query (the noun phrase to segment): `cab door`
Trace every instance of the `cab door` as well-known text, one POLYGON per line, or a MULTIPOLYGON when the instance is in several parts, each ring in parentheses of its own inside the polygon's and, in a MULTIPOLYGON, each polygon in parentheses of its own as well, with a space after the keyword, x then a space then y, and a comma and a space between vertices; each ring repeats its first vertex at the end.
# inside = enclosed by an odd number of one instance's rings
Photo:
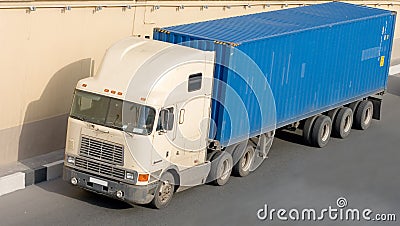
POLYGON ((176 110, 176 104, 171 106, 165 107, 159 111, 159 112, 155 126, 156 126, 156 133, 154 134, 153 143, 152 160, 152 165, 162 165, 166 166, 170 165, 172 153, 174 154, 175 148, 172 144, 171 139, 175 138, 176 130, 175 120, 176 110))
POLYGON ((176 121, 175 119, 176 130, 173 142, 178 149, 174 154, 173 152, 171 159, 174 163, 178 163, 185 168, 204 163, 206 156, 206 151, 210 121, 211 101, 211 95, 213 80, 213 64, 206 60, 202 65, 199 65, 197 70, 191 67, 184 71, 186 79, 184 88, 185 100, 176 104, 176 121))
MULTIPOLYGON (((162 107, 162 109, 169 109, 173 115, 173 126, 168 129, 157 129, 154 138, 154 149, 159 153, 155 153, 153 159, 158 155, 163 156, 163 159, 170 161, 170 164, 177 166, 179 170, 183 170, 204 163, 206 158, 206 149, 208 136, 212 87, 213 81, 214 53, 210 52, 204 52, 202 56, 203 60, 198 60, 179 65, 168 72, 163 81, 159 82, 159 86, 163 88, 166 94, 159 95, 164 98, 163 105, 170 107, 162 107)), ((161 118, 160 114, 157 118, 161 118)))

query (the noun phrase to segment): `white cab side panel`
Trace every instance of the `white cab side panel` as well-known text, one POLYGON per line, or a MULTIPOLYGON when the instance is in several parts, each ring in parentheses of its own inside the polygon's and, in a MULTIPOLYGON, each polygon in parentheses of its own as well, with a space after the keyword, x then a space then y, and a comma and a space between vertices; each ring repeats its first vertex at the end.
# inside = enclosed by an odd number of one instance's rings
POLYGON ((165 108, 173 107, 174 111, 174 126, 172 131, 168 131, 164 134, 154 133, 154 145, 156 152, 153 156, 156 158, 163 156, 174 165, 178 166, 179 170, 205 163, 210 111, 213 71, 214 65, 214 54, 211 52, 202 52, 200 58, 195 58, 180 64, 161 77, 153 87, 152 91, 148 97, 149 101, 157 100, 157 102, 165 108), (189 92, 188 87, 189 76, 201 73, 201 89, 189 92))

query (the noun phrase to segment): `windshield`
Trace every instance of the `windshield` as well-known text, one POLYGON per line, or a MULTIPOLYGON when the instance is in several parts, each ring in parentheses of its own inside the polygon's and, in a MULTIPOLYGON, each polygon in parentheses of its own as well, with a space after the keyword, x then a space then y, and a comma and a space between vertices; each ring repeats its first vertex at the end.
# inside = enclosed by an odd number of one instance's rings
POLYGON ((76 90, 75 93, 70 116, 80 120, 97 124, 137 134, 148 135, 152 132, 155 115, 155 110, 150 107, 109 97, 83 91, 76 90))

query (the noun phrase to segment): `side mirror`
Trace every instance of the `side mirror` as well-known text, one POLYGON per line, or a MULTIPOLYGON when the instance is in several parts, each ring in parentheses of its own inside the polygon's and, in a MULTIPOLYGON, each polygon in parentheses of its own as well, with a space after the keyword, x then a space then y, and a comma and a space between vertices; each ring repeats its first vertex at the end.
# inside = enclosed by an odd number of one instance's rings
POLYGON ((164 109, 160 111, 160 123, 161 131, 166 132, 167 130, 171 130, 173 129, 174 115, 173 113, 165 109, 164 109))

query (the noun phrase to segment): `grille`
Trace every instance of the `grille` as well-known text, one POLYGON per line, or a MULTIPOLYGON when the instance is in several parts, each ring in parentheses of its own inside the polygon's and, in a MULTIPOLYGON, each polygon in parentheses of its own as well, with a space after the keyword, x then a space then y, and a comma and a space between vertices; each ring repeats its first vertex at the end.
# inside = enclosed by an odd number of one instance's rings
POLYGON ((80 151, 80 155, 85 156, 91 159, 98 160, 118 165, 123 165, 123 146, 98 140, 97 140, 82 136, 81 141, 80 151))
POLYGON ((120 179, 125 179, 125 170, 114 167, 110 165, 105 164, 88 159, 85 159, 80 157, 76 157, 75 164, 76 167, 87 170, 88 171, 99 174, 100 175, 112 177, 120 179))

